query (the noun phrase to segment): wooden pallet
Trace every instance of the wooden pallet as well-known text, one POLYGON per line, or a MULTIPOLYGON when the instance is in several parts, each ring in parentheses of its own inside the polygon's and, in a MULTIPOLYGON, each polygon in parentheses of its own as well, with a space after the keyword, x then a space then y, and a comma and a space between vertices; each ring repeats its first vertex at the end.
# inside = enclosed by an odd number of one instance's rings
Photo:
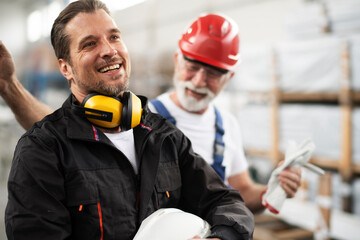
POLYGON ((255 215, 255 227, 253 239, 256 240, 279 240, 284 239, 289 240, 293 239, 310 240, 314 239, 314 232, 295 226, 289 224, 277 217, 272 215, 262 214, 258 214, 260 215, 255 215))

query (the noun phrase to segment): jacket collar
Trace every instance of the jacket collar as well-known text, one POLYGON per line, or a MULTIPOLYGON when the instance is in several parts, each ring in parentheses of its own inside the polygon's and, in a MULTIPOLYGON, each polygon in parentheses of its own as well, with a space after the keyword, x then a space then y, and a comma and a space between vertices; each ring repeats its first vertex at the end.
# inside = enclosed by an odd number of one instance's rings
POLYGON ((71 107, 74 105, 78 105, 76 98, 71 94, 63 104, 62 107, 64 110, 64 116, 67 121, 67 136, 71 139, 78 139, 92 141, 97 141, 105 139, 103 134, 97 129, 85 118, 76 113, 76 111, 71 107))

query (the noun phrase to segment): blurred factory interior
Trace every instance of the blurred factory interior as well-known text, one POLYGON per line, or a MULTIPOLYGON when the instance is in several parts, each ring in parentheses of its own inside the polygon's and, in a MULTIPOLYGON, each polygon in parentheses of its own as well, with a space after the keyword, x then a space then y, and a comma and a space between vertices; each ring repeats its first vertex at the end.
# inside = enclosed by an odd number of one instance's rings
MULTIPOLYGON (((217 105, 230 111, 237 117, 241 125, 244 146, 254 179, 262 183, 266 183, 274 166, 281 160, 289 140, 301 141, 308 138, 315 142, 316 148, 311 162, 327 171, 322 178, 310 172, 303 171, 304 183, 296 198, 286 202, 280 215, 258 220, 254 239, 358 239, 360 235, 360 43, 360 0, 181 0, 116 0, 104 1, 112 12, 128 48, 132 62, 132 71, 130 88, 133 92, 152 98, 172 87, 173 54, 177 47, 177 41, 185 27, 199 14, 207 12, 218 12, 230 16, 239 24, 241 44, 241 63, 234 78, 225 91, 216 100, 217 105)), ((49 39, 49 34, 53 20, 69 0, 0 0, 0 38, 14 57, 18 77, 31 93, 54 108, 59 107, 69 94, 67 82, 61 75, 49 39)), ((18 139, 24 132, 4 102, 0 98, 0 213, 2 217, 7 199, 6 184, 14 149, 18 139)), ((0 239, 5 239, 3 216, 0 220, 0 239)))

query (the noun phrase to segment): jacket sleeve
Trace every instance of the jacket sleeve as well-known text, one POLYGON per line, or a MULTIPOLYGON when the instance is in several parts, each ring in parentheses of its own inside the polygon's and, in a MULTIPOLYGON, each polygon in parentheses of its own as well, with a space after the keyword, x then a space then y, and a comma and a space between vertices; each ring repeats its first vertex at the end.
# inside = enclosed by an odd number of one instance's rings
POLYGON ((181 171, 182 185, 182 198, 180 204, 184 210, 195 214, 208 221, 212 228, 212 236, 219 237, 224 240, 241 239, 252 239, 254 227, 254 222, 253 215, 246 206, 239 192, 229 188, 224 184, 222 180, 211 167, 200 156, 193 152, 190 141, 182 134, 178 133, 181 135, 179 145, 179 162, 181 171))
POLYGON ((27 136, 20 139, 16 148, 8 182, 8 201, 5 213, 6 232, 8 239, 65 239, 70 235, 71 229, 70 225, 71 221, 67 210, 63 203, 65 195, 63 185, 64 183, 62 174, 57 161, 58 157, 53 150, 49 147, 50 143, 45 143, 34 137, 27 136))

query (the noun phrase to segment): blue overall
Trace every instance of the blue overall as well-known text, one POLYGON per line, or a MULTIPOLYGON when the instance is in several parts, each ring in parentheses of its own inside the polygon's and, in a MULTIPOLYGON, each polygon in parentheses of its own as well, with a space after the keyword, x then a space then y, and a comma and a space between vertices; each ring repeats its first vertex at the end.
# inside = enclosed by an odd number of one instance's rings
MULTIPOLYGON (((215 124, 215 130, 216 128, 214 146, 214 152, 213 156, 214 160, 213 164, 211 165, 216 172, 222 179, 224 182, 225 178, 225 166, 222 165, 225 145, 223 139, 224 131, 223 127, 222 118, 219 112, 215 106, 215 117, 216 115, 215 124)), ((153 105, 158 113, 175 125, 176 125, 176 121, 174 117, 170 115, 169 111, 166 108, 162 102, 157 99, 154 99, 150 101, 153 105)))

